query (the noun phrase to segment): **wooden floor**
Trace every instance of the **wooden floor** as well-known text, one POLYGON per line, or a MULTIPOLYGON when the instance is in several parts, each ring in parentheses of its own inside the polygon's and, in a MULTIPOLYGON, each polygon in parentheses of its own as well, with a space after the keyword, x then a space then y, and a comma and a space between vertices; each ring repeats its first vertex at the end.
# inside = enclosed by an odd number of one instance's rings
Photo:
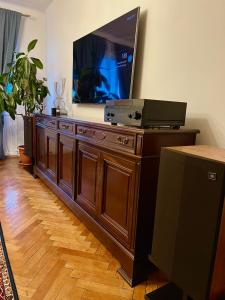
POLYGON ((124 300, 128 299, 143 300, 144 294, 161 286, 165 281, 160 274, 156 273, 146 282, 132 289, 120 276, 116 271, 119 265, 117 261, 93 235, 64 205, 39 179, 35 179, 17 164, 18 159, 10 158, 0 164, 0 216, 9 256, 20 300, 30 299, 35 300, 48 299, 57 300, 76 299, 89 300, 93 299, 106 300, 124 300))

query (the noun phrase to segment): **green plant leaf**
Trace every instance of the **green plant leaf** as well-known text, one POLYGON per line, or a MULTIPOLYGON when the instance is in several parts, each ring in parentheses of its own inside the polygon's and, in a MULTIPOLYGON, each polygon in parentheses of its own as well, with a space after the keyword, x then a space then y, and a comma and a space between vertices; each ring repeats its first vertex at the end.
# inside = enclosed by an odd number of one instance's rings
POLYGON ((23 52, 19 53, 16 54, 16 58, 17 60, 20 56, 24 56, 26 54, 23 52))
POLYGON ((10 117, 14 120, 15 120, 15 113, 17 113, 13 110, 9 109, 8 114, 9 112, 10 117))
POLYGON ((35 66, 40 69, 43 69, 43 64, 40 59, 35 58, 31 57, 31 59, 35 66))
POLYGON ((31 64, 31 73, 34 79, 35 77, 36 79, 37 72, 37 68, 35 64, 31 64))
POLYGON ((27 50, 29 51, 27 52, 29 52, 34 49, 38 41, 39 40, 35 39, 33 40, 29 43, 27 50))
POLYGON ((7 67, 10 68, 13 66, 13 62, 9 63, 8 62, 7 67))
POLYGON ((18 75, 18 78, 21 74, 20 73, 21 71, 24 75, 25 71, 25 66, 27 59, 28 61, 27 57, 20 57, 16 62, 16 67, 14 71, 16 72, 14 73, 18 75))
POLYGON ((1 100, 1 94, 0 97, 0 112, 3 112, 5 108, 4 107, 4 102, 2 98, 1 100))

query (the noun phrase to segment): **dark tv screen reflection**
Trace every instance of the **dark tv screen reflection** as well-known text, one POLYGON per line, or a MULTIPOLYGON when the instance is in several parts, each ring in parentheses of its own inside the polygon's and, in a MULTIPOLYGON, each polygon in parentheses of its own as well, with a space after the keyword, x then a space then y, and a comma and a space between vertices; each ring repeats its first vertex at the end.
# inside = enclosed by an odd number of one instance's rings
POLYGON ((72 94, 73 103, 83 103, 104 104, 108 100, 127 99, 131 98, 132 94, 133 76, 136 47, 137 30, 139 17, 139 8, 137 8, 120 17, 91 33, 77 40, 73 44, 73 96, 72 94))

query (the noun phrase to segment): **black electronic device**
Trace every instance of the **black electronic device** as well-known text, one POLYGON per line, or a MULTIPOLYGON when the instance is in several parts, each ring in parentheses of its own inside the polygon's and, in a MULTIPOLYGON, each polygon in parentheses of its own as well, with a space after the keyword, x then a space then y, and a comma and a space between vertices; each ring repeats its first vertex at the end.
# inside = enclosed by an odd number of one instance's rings
POLYGON ((167 277, 174 284, 168 284, 145 296, 145 300, 220 300, 225 299, 225 211, 224 201, 225 181, 225 150, 210 146, 195 146, 163 148, 161 152, 154 229, 152 248, 151 252, 150 259, 167 277))
POLYGON ((178 128, 185 124, 186 108, 187 104, 183 102, 167 101, 160 100, 142 99, 135 99, 131 100, 125 100, 107 101, 105 108, 104 115, 104 122, 110 122, 113 124, 120 124, 139 127, 143 128, 152 127, 167 127, 178 128))

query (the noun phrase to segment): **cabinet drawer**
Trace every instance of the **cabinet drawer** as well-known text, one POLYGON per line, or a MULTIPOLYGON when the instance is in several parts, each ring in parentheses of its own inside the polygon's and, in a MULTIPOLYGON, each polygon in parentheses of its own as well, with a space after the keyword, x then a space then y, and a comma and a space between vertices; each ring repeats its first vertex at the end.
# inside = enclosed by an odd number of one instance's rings
POLYGON ((77 135, 83 137, 87 140, 91 142, 100 143, 116 149, 121 149, 128 152, 133 153, 135 152, 135 135, 123 134, 116 132, 111 132, 95 129, 91 129, 84 126, 78 126, 77 129, 77 135))
POLYGON ((126 135, 115 133, 109 133, 108 138, 107 136, 107 141, 112 143, 116 143, 114 144, 122 146, 132 149, 134 149, 135 142, 134 144, 135 138, 132 136, 126 135))
POLYGON ((37 116, 36 119, 36 123, 39 124, 44 125, 51 128, 57 129, 57 120, 52 119, 40 116, 37 116))
POLYGON ((52 128, 57 129, 57 121, 56 120, 52 120, 50 119, 51 120, 46 120, 46 126, 52 128))
POLYGON ((74 131, 74 125, 71 123, 67 122, 59 121, 59 129, 65 132, 69 133, 73 133, 74 131))
POLYGON ((42 117, 39 117, 39 116, 35 118, 37 124, 46 125, 46 120, 47 122, 46 118, 42 117))

